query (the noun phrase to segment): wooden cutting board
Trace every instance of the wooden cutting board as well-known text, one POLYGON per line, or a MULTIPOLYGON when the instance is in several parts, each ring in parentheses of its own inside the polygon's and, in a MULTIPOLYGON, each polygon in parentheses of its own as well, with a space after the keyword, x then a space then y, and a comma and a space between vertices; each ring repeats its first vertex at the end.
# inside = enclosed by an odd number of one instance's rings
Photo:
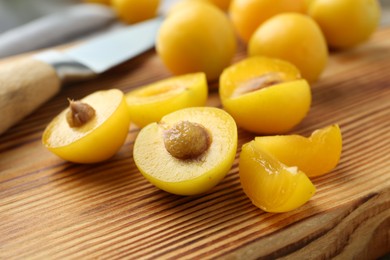
MULTIPOLYGON (((90 81, 67 86, 57 96, 0 137, 0 259, 130 259, 251 259, 255 258, 322 259, 332 258, 347 259, 373 259, 390 253, 390 27, 377 32, 371 41, 353 50, 332 54, 328 67, 320 81, 312 87, 313 103, 309 114, 300 125, 290 132, 308 136, 313 130, 337 123, 341 126, 343 138, 343 153, 338 167, 327 175, 312 179, 318 192, 307 204, 292 212, 281 214, 266 213, 252 205, 241 189, 239 181, 237 160, 224 180, 210 192, 201 196, 187 197, 176 196, 159 190, 146 181, 134 165, 132 154, 133 143, 139 129, 132 125, 125 144, 116 156, 106 162, 92 165, 79 165, 66 162, 49 153, 41 144, 42 132, 51 119, 66 107, 68 97, 77 99, 100 89, 118 88, 125 91, 171 76, 153 50, 90 81)), ((212 82, 208 105, 221 107, 217 90, 218 82, 212 82)), ((254 135, 239 128, 239 154, 241 145, 253 139, 254 135)), ((235 59, 236 62, 246 56, 242 46, 235 59)))

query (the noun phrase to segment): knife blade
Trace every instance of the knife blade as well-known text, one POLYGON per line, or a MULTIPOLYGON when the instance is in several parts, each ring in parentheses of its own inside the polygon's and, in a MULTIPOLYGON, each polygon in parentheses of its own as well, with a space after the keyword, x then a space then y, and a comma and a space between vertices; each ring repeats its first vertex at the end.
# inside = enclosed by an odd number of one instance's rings
POLYGON ((140 54, 153 47, 158 30, 162 22, 162 17, 153 19, 112 31, 96 37, 84 43, 62 51, 51 50, 39 53, 30 58, 24 59, 0 66, 0 109, 1 113, 0 124, 0 135, 8 129, 52 97, 59 91, 64 82, 71 80, 88 78, 106 71, 115 66, 140 54))

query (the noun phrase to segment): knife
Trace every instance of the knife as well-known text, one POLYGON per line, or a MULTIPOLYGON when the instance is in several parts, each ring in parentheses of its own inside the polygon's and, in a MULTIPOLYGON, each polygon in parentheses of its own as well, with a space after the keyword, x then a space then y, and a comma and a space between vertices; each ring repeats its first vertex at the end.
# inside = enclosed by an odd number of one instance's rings
POLYGON ((96 37, 84 43, 62 51, 51 50, 39 53, 29 58, 23 59, 0 66, 0 109, 1 113, 0 124, 0 135, 8 129, 52 97, 59 91, 64 82, 88 78, 104 72, 115 66, 140 54, 153 47, 155 43, 155 39, 163 18, 159 17, 133 25, 118 29, 96 37))

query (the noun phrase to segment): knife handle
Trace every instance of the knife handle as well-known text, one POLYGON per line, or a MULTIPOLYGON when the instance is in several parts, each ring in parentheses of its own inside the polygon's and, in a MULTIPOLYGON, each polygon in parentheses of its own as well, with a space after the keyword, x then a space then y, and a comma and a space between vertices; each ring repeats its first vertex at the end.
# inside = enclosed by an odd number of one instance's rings
POLYGON ((61 81, 53 67, 41 61, 30 59, 21 59, 21 60, 0 65, 0 109, 1 113, 0 120, 0 135, 13 125, 26 116, 57 93, 60 89, 61 85, 61 81))

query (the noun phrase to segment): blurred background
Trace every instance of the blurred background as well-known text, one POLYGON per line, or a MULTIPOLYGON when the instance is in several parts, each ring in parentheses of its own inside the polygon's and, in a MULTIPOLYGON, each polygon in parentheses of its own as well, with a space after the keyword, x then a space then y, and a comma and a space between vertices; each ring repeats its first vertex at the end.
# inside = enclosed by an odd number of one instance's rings
MULTIPOLYGON (((83 3, 83 0, 0 0, 0 34, 6 31, 26 23, 43 16, 62 10, 67 7, 77 4, 83 3)), ((390 0, 379 0, 383 8, 382 23, 390 24, 390 0)), ((167 2, 174 2, 171 0, 162 0, 163 4, 167 6, 167 2)), ((145 0, 138 0, 143 1, 145 0)))
MULTIPOLYGON (((87 1, 79 0, 0 0, 0 34, 14 28, 32 21, 41 17, 63 11, 67 8, 74 6, 78 4, 87 4, 87 1)), ((168 6, 180 0, 161 0, 161 4, 160 11, 164 11, 168 6)), ((104 5, 100 5, 100 7, 109 9, 110 8, 104 5)), ((146 1, 144 0, 138 0, 141 1, 146 1)), ((70 22, 68 21, 62 21, 65 22, 70 22)))
MULTIPOLYGON (((115 13, 110 7, 100 4, 88 4, 82 0, 0 0, 0 58, 35 49, 48 47, 54 45, 64 43, 102 31, 120 26, 125 26, 116 17, 115 13)), ((390 0, 379 0, 382 7, 381 26, 390 26, 390 0)), ((164 13, 171 5, 180 0, 161 0, 159 13, 164 13)))
POLYGON ((380 2, 383 8, 382 18, 381 22, 382 26, 390 26, 390 0, 380 0, 380 2))
MULTIPOLYGON (((96 34, 128 25, 118 18, 118 14, 114 11, 113 7, 106 4, 93 3, 96 2, 107 2, 110 0, 0 0, 0 58, 3 58, 21 53, 53 46, 66 43, 96 35, 96 34)), ((161 14, 165 12, 170 6, 179 0, 160 0, 160 4, 157 12, 161 14)))
POLYGON ((48 14, 50 14, 74 4, 80 3, 80 1, 74 0, 0 0, 0 33, 1 33, 16 27, 48 14))

